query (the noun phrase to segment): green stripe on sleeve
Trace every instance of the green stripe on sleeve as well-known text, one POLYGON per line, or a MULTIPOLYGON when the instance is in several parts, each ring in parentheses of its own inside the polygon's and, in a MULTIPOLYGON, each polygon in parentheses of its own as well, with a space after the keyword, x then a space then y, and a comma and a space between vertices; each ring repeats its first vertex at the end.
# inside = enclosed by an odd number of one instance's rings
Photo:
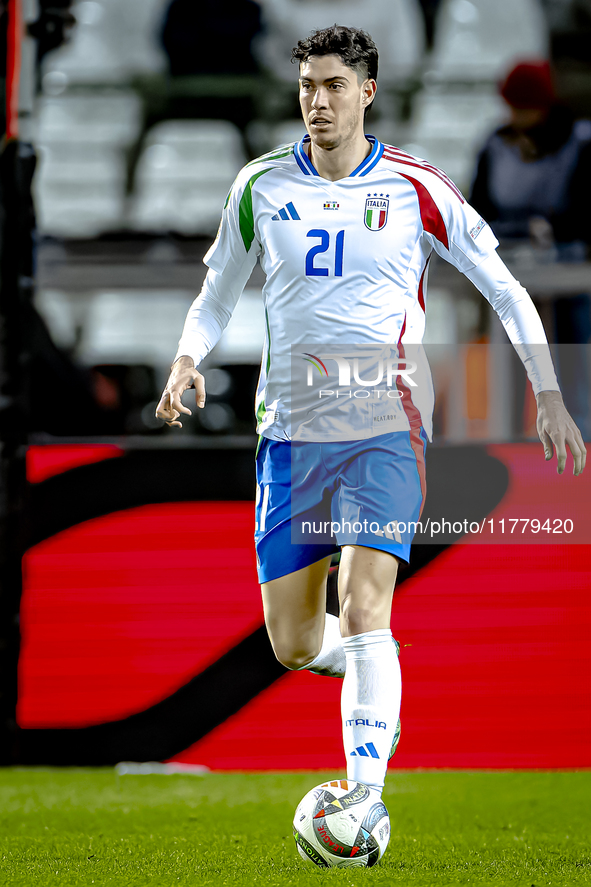
POLYGON ((291 155, 294 153, 294 148, 292 144, 289 147, 285 146, 272 151, 249 162, 246 166, 247 168, 262 162, 267 162, 281 159, 291 155))
POLYGON ((254 221, 252 203, 252 188, 257 179, 264 174, 274 168, 268 167, 251 176, 243 192, 239 205, 239 223, 240 231, 246 251, 249 251, 254 238, 254 221))
POLYGON ((271 347, 270 336, 271 338, 270 330, 270 326, 267 307, 265 304, 265 314, 267 330, 268 344, 268 348, 266 369, 267 376, 270 368, 271 360, 271 347))
MULTIPOLYGON (((269 322, 267 306, 265 304, 265 315, 267 331, 267 356, 265 372, 265 393, 266 389, 271 362, 270 326, 269 322)), ((266 410, 265 396, 263 396, 256 411, 257 427, 262 423, 266 410)))
POLYGON ((256 412, 257 429, 263 421, 264 416, 266 412, 266 407, 264 397, 260 403, 256 412))

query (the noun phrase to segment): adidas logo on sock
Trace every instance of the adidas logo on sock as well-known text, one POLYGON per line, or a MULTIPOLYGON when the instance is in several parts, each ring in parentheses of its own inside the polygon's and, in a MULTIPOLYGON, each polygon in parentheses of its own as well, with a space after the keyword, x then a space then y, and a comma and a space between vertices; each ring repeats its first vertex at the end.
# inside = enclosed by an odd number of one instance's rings
POLYGON ((379 758, 379 755, 373 743, 368 741, 366 744, 358 747, 350 753, 350 756, 361 756, 366 757, 379 758))
POLYGON ((292 202, 289 202, 283 207, 273 216, 271 220, 301 220, 292 202))

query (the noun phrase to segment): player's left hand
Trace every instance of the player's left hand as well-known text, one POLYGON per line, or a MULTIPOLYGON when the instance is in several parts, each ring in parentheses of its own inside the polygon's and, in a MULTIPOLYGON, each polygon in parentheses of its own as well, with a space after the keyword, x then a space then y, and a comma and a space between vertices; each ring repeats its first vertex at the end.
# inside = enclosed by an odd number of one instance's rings
POLYGON ((543 445, 546 461, 552 459, 554 447, 556 449, 558 474, 562 474, 565 468, 567 455, 566 446, 570 449, 574 462, 573 475, 580 475, 584 469, 586 460, 586 447, 579 429, 566 409, 563 402, 562 395, 557 391, 542 391, 536 396, 538 411, 536 424, 539 437, 543 445))

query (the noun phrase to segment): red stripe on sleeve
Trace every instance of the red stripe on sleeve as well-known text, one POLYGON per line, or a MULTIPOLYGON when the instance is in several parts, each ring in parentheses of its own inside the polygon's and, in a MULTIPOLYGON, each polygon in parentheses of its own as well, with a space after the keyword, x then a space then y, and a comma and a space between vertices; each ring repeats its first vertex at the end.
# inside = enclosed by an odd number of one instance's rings
POLYGON ((385 148, 383 158, 392 162, 402 164, 424 170, 434 175, 451 189, 459 199, 461 203, 465 202, 463 195, 451 179, 441 170, 424 161, 420 161, 412 156, 400 151, 399 149, 385 148))
POLYGON ((430 193, 422 183, 410 176, 400 173, 401 176, 409 181, 415 188, 419 202, 420 212, 424 230, 428 233, 432 234, 446 249, 449 249, 449 243, 446 229, 444 221, 438 208, 430 193))
POLYGON ((422 272, 419 284, 418 291, 418 301, 424 313, 425 311, 424 284, 424 279, 431 256, 430 254, 426 262, 422 272))
POLYGON ((407 317, 405 311, 404 319, 399 338, 398 343, 399 344, 400 344, 404 335, 406 328, 406 321, 407 317))

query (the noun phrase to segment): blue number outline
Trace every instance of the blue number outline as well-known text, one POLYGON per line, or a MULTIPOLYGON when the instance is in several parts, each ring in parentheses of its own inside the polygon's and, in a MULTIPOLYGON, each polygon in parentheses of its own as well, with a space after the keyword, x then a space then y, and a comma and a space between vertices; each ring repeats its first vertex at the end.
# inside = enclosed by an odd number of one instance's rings
POLYGON ((335 257, 335 276, 339 277, 343 276, 343 259, 344 239, 345 231, 341 230, 336 234, 335 257))
POLYGON ((328 268, 315 268, 314 263, 315 256, 325 252, 329 249, 330 237, 328 231, 321 229, 312 229, 307 233, 306 237, 317 237, 321 238, 321 243, 315 246, 311 247, 306 256, 306 276, 328 276, 329 272, 328 268))

